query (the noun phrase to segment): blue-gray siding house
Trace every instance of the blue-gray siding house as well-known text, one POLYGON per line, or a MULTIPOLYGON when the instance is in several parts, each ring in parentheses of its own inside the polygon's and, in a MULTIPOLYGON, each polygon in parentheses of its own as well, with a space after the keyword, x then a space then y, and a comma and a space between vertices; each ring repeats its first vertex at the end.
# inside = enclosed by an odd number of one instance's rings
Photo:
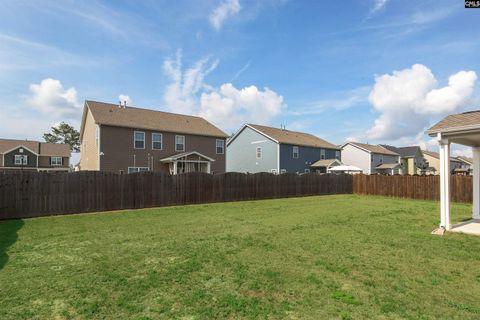
POLYGON ((319 160, 326 159, 337 159, 341 161, 340 148, 335 145, 330 143, 311 134, 264 126, 251 124, 245 124, 227 143, 227 172, 245 172, 252 173, 261 172, 284 173, 302 173, 314 171, 321 172, 326 172, 326 168, 319 167, 311 168, 311 165, 319 160))

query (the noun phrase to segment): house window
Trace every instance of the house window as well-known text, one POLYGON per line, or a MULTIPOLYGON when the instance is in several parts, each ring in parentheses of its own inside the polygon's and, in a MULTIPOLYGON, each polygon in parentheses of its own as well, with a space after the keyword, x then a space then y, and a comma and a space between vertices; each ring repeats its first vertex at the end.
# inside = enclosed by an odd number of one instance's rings
POLYGON ((155 150, 162 150, 163 146, 162 145, 162 140, 163 138, 161 133, 152 133, 152 149, 155 150))
POLYGON ((306 173, 310 173, 310 169, 305 169, 304 173, 305 172, 306 173))
POLYGON ((374 162, 374 155, 372 153, 371 158, 371 162, 374 162))
POLYGON ((335 157, 338 161, 340 158, 340 151, 335 151, 335 157))
POLYGON ((321 160, 325 159, 325 150, 323 149, 321 149, 320 154, 320 158, 321 160))
POLYGON ((62 157, 51 157, 50 160, 51 165, 54 166, 61 166, 63 164, 63 160, 62 157))
POLYGON ((145 133, 143 132, 138 131, 134 131, 134 148, 137 149, 144 149, 145 147, 145 133))
POLYGON ((379 163, 383 163, 383 155, 380 155, 379 159, 379 163))
POLYGON ((224 145, 225 141, 221 139, 217 139, 216 142, 216 154, 224 154, 224 145))
POLYGON ((299 147, 297 146, 293 146, 293 158, 295 159, 299 158, 299 147))
POLYGON ((128 173, 144 172, 149 171, 149 168, 147 167, 128 167, 128 173))
POLYGON ((257 159, 261 159, 262 157, 262 149, 261 147, 257 147, 256 150, 256 157, 257 159))
POLYGON ((185 136, 180 135, 176 135, 175 138, 176 143, 175 146, 175 151, 185 151, 185 136))
POLYGON ((28 163, 28 156, 26 155, 14 155, 15 165, 27 165, 28 163))

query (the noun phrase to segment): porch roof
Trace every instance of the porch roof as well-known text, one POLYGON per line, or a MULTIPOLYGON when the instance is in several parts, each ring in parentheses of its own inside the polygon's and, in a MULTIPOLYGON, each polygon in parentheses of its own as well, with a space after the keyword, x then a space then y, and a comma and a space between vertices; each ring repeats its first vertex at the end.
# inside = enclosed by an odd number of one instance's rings
POLYGON ((376 169, 394 169, 401 166, 399 165, 401 164, 395 163, 384 163, 382 164, 377 166, 376 169))
POLYGON ((192 151, 190 152, 185 152, 172 155, 166 158, 161 159, 160 162, 172 162, 191 155, 196 155, 200 157, 205 159, 205 160, 213 162, 216 159, 211 158, 200 153, 196 151, 192 151))
POLYGON ((332 164, 336 163, 339 165, 343 164, 338 160, 336 159, 322 159, 324 160, 319 160, 310 165, 310 167, 314 168, 323 167, 327 167, 327 168, 331 166, 332 164))
POLYGON ((426 131, 427 134, 433 137, 440 134, 441 137, 448 138, 450 142, 475 147, 480 147, 480 110, 467 112, 459 114, 449 115, 426 131))

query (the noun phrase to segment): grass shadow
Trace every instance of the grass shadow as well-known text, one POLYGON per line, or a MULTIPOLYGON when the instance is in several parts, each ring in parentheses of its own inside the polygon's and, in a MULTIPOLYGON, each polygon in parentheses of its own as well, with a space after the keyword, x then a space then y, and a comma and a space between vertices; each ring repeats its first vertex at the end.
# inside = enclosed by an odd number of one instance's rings
POLYGON ((10 246, 11 246, 17 241, 18 237, 17 231, 23 227, 24 223, 21 219, 14 220, 0 221, 0 271, 7 264, 9 256, 8 256, 7 252, 10 246))

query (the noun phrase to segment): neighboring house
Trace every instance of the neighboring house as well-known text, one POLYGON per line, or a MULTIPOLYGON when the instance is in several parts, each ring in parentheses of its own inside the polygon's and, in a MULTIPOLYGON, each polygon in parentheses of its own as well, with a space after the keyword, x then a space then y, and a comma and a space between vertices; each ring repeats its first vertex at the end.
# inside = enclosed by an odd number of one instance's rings
POLYGON ((245 172, 252 173, 261 172, 284 173, 288 172, 293 173, 304 173, 313 170, 320 172, 326 172, 328 165, 311 168, 311 165, 315 163, 319 160, 334 159, 340 160, 340 150, 337 146, 330 143, 311 134, 252 124, 246 124, 228 141, 227 146, 228 157, 227 158, 227 171, 232 172, 245 172))
POLYGON ((470 175, 472 172, 473 159, 471 158, 466 157, 462 156, 459 156, 455 158, 461 163, 459 169, 458 167, 455 171, 456 174, 463 175, 470 175))
POLYGON ((397 147, 392 146, 388 145, 380 145, 383 147, 400 155, 400 162, 402 166, 401 170, 401 174, 408 175, 422 174, 422 172, 425 172, 425 167, 426 163, 421 149, 419 146, 397 147))
POLYGON ((342 162, 348 165, 352 165, 362 169, 363 173, 368 174, 387 174, 391 175, 400 173, 402 168, 400 161, 400 155, 397 153, 387 149, 380 145, 374 145, 355 142, 348 142, 342 146, 342 162))
POLYGON ((85 101, 80 133, 81 151, 80 170, 97 170, 118 173, 129 173, 145 171, 163 172, 172 174, 192 172, 221 173, 225 172, 225 147, 227 135, 208 121, 200 117, 184 115, 93 101, 85 101))
MULTIPOLYGON (((440 157, 439 153, 436 152, 423 150, 424 157, 427 162, 432 169, 432 174, 439 174, 440 172, 440 157)), ((452 157, 450 157, 450 166, 451 172, 453 172, 457 169, 462 167, 462 162, 456 158, 452 157)))
POLYGON ((25 140, 0 139, 0 171, 13 170, 47 171, 69 171, 69 164, 71 153, 69 145, 65 144, 43 143, 44 142, 25 140))

